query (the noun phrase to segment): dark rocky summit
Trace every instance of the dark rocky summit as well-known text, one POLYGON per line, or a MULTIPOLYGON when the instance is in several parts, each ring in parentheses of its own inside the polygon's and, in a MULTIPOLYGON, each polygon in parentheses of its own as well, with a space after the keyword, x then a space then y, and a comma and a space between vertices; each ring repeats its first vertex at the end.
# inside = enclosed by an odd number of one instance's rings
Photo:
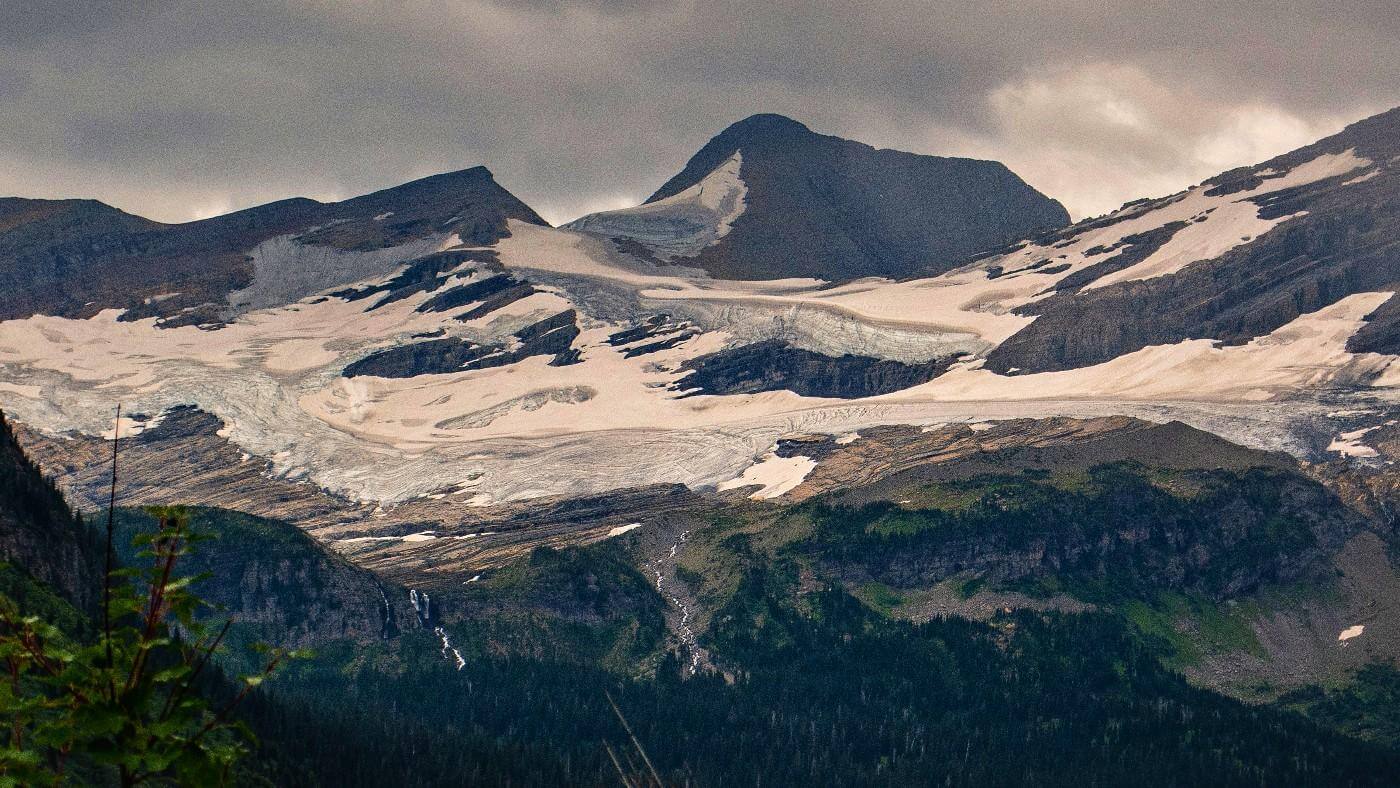
POLYGON ((762 279, 802 276, 839 280, 872 275, 898 277, 941 272, 978 253, 990 251, 1016 239, 1069 224, 1068 214, 1058 202, 1040 194, 999 162, 930 156, 874 148, 861 143, 812 132, 805 125, 780 115, 760 114, 735 123, 705 145, 679 172, 646 201, 650 204, 678 193, 695 184, 738 151, 741 157, 740 175, 746 187, 745 208, 727 235, 692 259, 681 261, 725 278, 762 279))

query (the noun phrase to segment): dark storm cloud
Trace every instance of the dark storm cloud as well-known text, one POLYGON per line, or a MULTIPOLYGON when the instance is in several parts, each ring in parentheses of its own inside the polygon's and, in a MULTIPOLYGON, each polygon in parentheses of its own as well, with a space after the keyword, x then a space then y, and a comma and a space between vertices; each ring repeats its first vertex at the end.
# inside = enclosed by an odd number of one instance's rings
POLYGON ((784 112, 822 130, 888 147, 1001 159, 1079 214, 1101 211, 1131 197, 1174 190, 1222 169, 1266 157, 1400 102, 1400 17, 1389 3, 1121 3, 1111 8, 1082 2, 951 3, 693 2, 514 0, 495 3, 221 2, 0 3, 0 192, 42 196, 94 196, 157 219, 181 220, 287 196, 342 197, 440 171, 487 163, 501 182, 553 220, 641 200, 723 125, 756 111, 784 112))

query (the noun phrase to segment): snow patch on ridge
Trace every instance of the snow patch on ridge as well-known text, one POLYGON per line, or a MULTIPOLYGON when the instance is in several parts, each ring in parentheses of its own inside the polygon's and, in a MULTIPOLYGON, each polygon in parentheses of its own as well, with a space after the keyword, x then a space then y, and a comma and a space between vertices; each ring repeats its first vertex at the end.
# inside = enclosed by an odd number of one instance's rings
MULTIPOLYGON (((1127 268, 1107 274, 1085 285, 1086 290, 1128 281, 1143 280, 1172 274, 1195 262, 1212 259, 1253 239, 1297 215, 1266 220, 1259 218, 1255 198, 1274 192, 1348 174, 1373 163, 1349 150, 1339 154, 1325 154, 1280 174, 1261 170, 1256 175, 1269 177, 1252 190, 1230 194, 1206 194, 1212 189, 1203 183, 1176 195, 1146 203, 1134 202, 1106 216, 1068 229, 1071 235, 1057 235, 1054 243, 1027 243, 1005 254, 978 261, 964 268, 920 283, 939 283, 974 275, 995 273, 994 283, 980 303, 980 310, 995 314, 1009 314, 1011 310, 1050 296, 1056 283, 1087 268, 1112 259, 1115 249, 1120 254, 1124 239, 1180 222, 1186 224, 1147 258, 1127 268)), ((994 336, 983 333, 983 337, 998 343, 1010 333, 994 336)))
POLYGON ((1261 219, 1253 199, 1262 195, 1346 174, 1373 164, 1370 160, 1357 156, 1352 149, 1339 154, 1325 154, 1295 167, 1282 176, 1268 179, 1252 190, 1226 196, 1211 196, 1205 186, 1192 187, 1181 200, 1152 213, 1160 219, 1159 226, 1174 221, 1190 222, 1144 261, 1102 277, 1085 286, 1086 291, 1122 282, 1151 279, 1177 272, 1192 262, 1216 258, 1233 248, 1253 240, 1279 224, 1304 214, 1300 213, 1268 219, 1261 219))
POLYGON ((384 275, 407 260, 427 255, 461 243, 456 235, 439 234, 397 246, 369 251, 347 251, 328 246, 301 243, 292 235, 279 236, 260 243, 248 253, 254 265, 254 279, 247 288, 229 293, 228 302, 237 311, 255 310, 286 304, 329 289, 371 277, 384 275))
POLYGON ((744 211, 747 188, 740 176, 741 154, 737 152, 694 185, 665 199, 636 207, 591 214, 565 225, 568 229, 608 236, 620 236, 637 240, 665 259, 692 257, 728 234, 734 222, 744 211))

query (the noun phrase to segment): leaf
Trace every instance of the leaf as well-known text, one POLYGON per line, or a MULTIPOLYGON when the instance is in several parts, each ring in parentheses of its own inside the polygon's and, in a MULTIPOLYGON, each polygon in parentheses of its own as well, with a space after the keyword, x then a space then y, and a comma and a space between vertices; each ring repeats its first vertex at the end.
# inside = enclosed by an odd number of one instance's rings
POLYGON ((191 668, 187 665, 182 663, 159 671, 155 673, 150 677, 150 681, 156 684, 162 684, 171 683, 183 678, 191 672, 191 668))

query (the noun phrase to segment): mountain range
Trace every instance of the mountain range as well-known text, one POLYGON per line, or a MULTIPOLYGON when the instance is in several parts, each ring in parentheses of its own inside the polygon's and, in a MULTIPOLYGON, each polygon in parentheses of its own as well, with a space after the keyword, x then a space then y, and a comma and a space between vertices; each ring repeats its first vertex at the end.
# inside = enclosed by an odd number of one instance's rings
POLYGON ((614 687, 672 783, 868 783, 1073 781, 1387 783, 1400 774, 1400 677, 1390 665, 1400 654, 1396 457, 1400 455, 1400 108, 1295 151, 1079 222, 1000 163, 881 150, 758 114, 722 130, 642 204, 551 226, 478 166, 331 204, 296 198, 185 224, 159 224, 90 200, 0 199, 0 468, 0 555, 7 589, 49 588, 80 616, 92 608, 92 537, 74 514, 107 506, 112 441, 119 438, 122 533, 143 528, 143 504, 193 504, 200 528, 222 535, 199 557, 204 593, 242 619, 236 638, 314 647, 322 654, 249 721, 276 741, 340 730, 344 746, 270 747, 265 777, 279 782, 600 783, 615 777, 598 745, 616 732, 596 687, 614 687), (434 735, 463 741, 461 752, 414 755, 413 741, 434 735), (1019 772, 994 756, 1015 745, 1034 766, 1019 772), (738 754, 721 767, 697 755, 720 745, 738 754), (352 715, 325 701, 340 691, 364 709, 352 715))

